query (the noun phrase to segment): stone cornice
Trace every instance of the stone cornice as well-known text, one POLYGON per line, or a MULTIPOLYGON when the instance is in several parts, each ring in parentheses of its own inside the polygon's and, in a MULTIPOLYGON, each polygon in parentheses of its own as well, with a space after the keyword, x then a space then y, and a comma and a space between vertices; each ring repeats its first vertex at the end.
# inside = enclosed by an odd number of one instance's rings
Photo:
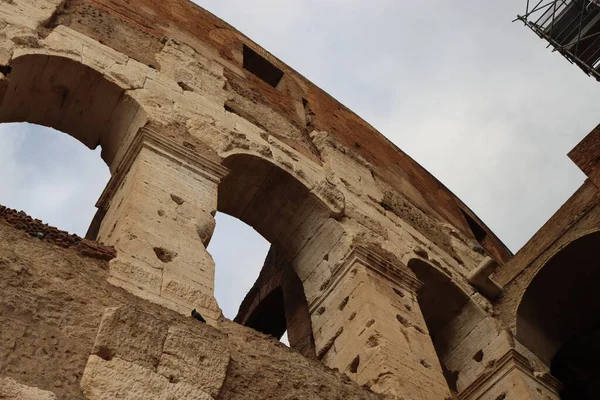
POLYGON ((222 178, 228 174, 228 169, 213 161, 199 154, 188 149, 176 142, 148 128, 142 128, 128 148, 116 171, 113 175, 96 204, 97 209, 106 208, 113 196, 120 186, 140 152, 144 149, 147 149, 163 156, 205 178, 218 184, 222 178))
POLYGON ((561 386, 560 382, 550 375, 546 374, 540 376, 536 376, 533 371, 529 362, 525 357, 515 350, 511 349, 495 363, 494 368, 487 371, 481 375, 470 385, 457 396, 458 400, 478 399, 495 384, 506 376, 512 371, 516 369, 538 382, 548 390, 558 395, 561 386))
POLYGON ((405 272, 374 252, 362 246, 355 246, 350 251, 343 261, 332 273, 332 283, 324 292, 309 305, 309 309, 310 313, 314 312, 320 305, 348 274, 355 266, 361 266, 383 277, 387 280, 411 292, 416 292, 422 284, 418 279, 405 272))

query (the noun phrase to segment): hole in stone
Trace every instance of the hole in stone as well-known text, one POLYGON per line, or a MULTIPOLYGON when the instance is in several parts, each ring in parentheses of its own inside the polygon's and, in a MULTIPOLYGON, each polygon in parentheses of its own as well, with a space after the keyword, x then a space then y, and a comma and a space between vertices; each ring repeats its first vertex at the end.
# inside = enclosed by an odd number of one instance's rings
POLYGON ((320 307, 317 311, 317 315, 321 315, 325 312, 326 308, 322 306, 323 307, 320 307))
POLYGON ((161 209, 159 209, 158 211, 157 209, 157 214, 162 217, 163 216, 165 215, 165 211, 161 209))
POLYGON ((353 312, 350 316, 348 320, 351 321, 356 317, 356 312, 353 312))
POLYGON ((353 360, 349 366, 348 368, 351 373, 357 373, 360 362, 360 357, 358 354, 353 360))
POLYGON ((399 289, 393 288, 394 292, 399 296, 403 298, 404 296, 405 298, 405 294, 401 291, 399 289))
POLYGON ((426 360, 422 359, 420 360, 421 366, 422 364, 425 368, 429 369, 431 368, 431 364, 426 360))
POLYGON ((259 78, 273 87, 277 87, 284 74, 282 71, 265 58, 244 44, 243 47, 243 67, 259 78))
POLYGON ((224 110, 231 113, 237 113, 237 112, 231 105, 231 103, 226 102, 224 105, 224 110))
POLYGON ((495 400, 505 400, 506 398, 506 393, 502 393, 498 396, 497 396, 495 400))
POLYGON ((184 91, 193 91, 193 88, 184 82, 180 81, 177 82, 177 83, 180 88, 184 91))
POLYGON ((473 360, 475 360, 477 362, 481 362, 483 358, 484 354, 482 350, 480 350, 473 356, 473 360))
POLYGON ((403 316, 399 314, 396 317, 397 319, 403 326, 408 328, 409 327, 413 325, 408 321, 408 319, 403 316))
POLYGON ((349 300, 349 296, 345 297, 338 307, 340 311, 344 309, 346 306, 349 300))
POLYGON ((0 65, 0 73, 1 73, 6 76, 7 76, 11 73, 12 69, 13 68, 9 65, 0 65))
POLYGON ((326 253, 323 258, 324 261, 328 261, 329 259, 329 255, 330 254, 326 253))
POLYGON ((163 262, 166 263, 173 261, 174 258, 177 257, 177 253, 171 251, 167 249, 160 247, 154 247, 153 249, 158 259, 163 262))
POLYGON ((99 357, 106 361, 111 361, 114 356, 114 351, 111 349, 105 346, 100 346, 97 350, 95 354, 99 357))
POLYGON ((371 348, 376 347, 380 344, 379 340, 379 337, 376 333, 375 335, 370 336, 367 342, 367 346, 371 348))
POLYGON ((367 328, 371 326, 376 322, 374 321, 376 320, 372 319, 368 321, 365 326, 366 326, 367 328))
POLYGON ((176 204, 181 205, 185 202, 182 198, 176 195, 172 194, 170 196, 171 198, 176 204))
POLYGON ((331 283, 330 279, 328 279, 320 286, 319 290, 322 291, 326 289, 330 284, 331 283))
POLYGON ((420 247, 417 246, 414 250, 414 253, 418 256, 425 259, 429 259, 429 257, 428 252, 424 249, 420 247))

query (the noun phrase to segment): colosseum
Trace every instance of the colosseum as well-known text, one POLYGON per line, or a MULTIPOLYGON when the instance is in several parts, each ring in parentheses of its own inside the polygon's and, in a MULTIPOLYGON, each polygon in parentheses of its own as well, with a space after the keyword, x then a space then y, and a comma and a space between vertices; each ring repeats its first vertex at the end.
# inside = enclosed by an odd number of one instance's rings
POLYGON ((600 354, 600 270, 597 255, 600 243, 600 127, 591 132, 568 156, 589 178, 526 244, 514 255, 460 199, 385 137, 336 100, 222 20, 186 0, 0 0, 0 122, 27 122, 47 126, 68 134, 92 149, 100 146, 111 175, 85 239, 69 235, 11 209, 0 207, 0 398, 15 400, 88 399, 301 400, 305 399, 506 400, 593 399, 600 393, 598 358, 600 354), (214 231, 216 211, 236 217, 254 228, 273 245, 258 279, 246 297, 234 322, 224 317, 214 295, 215 263, 206 248, 214 231), (277 341, 287 330, 290 348, 277 341))

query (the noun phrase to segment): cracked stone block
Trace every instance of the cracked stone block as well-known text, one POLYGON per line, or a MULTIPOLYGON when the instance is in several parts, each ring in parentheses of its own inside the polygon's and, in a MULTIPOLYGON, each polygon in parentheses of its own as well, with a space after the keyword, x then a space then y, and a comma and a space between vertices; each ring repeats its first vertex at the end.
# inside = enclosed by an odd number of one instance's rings
POLYGON ((217 396, 224 382, 226 376, 230 358, 230 353, 228 349, 216 344, 209 333, 200 335, 178 327, 170 327, 164 346, 163 353, 157 371, 160 374, 175 382, 183 381, 196 383, 199 387, 213 396, 217 396))
POLYGON ((38 388, 24 385, 11 378, 0 378, 0 399, 7 400, 58 400, 55 394, 49 391, 42 390, 38 388))
POLYGON ((132 307, 123 307, 107 309, 102 319, 92 353, 105 360, 110 360, 115 357, 155 370, 160 360, 168 329, 168 325, 164 322, 157 319, 150 314, 140 311, 132 307))
POLYGON ((139 365, 116 358, 106 361, 92 354, 89 359, 81 381, 81 387, 87 400, 110 400, 114 399, 129 400, 137 400, 141 399, 154 400, 214 400, 211 396, 201 389, 182 382, 174 383, 165 377, 139 365))

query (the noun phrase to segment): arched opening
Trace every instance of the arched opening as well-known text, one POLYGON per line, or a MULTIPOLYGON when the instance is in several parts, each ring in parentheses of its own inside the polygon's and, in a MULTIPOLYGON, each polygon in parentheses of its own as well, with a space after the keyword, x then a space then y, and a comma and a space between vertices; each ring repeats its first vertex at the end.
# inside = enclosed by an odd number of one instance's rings
POLYGON ((293 260, 311 237, 313 233, 325 223, 332 213, 307 187, 287 172, 272 163, 255 156, 244 154, 236 154, 225 159, 223 163, 230 171, 219 186, 218 201, 218 211, 222 212, 237 218, 249 225, 272 244, 281 249, 289 261, 293 260))
POLYGON ((584 400, 596 398, 600 384, 597 363, 600 352, 598 341, 600 329, 600 292, 597 287, 600 280, 600 264, 598 260, 598 249, 600 249, 600 232, 594 232, 573 241, 559 251, 543 266, 530 283, 523 296, 517 312, 517 339, 552 369, 551 373, 565 385, 560 398, 584 400))
POLYGON ((0 204, 16 209, 21 210, 49 224, 83 237, 96 211, 95 204, 110 177, 110 173, 105 163, 101 160, 99 151, 91 151, 69 136, 46 127, 24 123, 0 124, 0 177, 3 187, 0 193, 0 204))
POLYGON ((269 243, 248 225, 238 219, 223 213, 217 213, 215 217, 216 221, 216 227, 207 249, 212 256, 217 267, 215 273, 215 296, 225 317, 233 320, 237 314, 239 306, 256 281, 262 268, 269 249, 269 243))
MULTIPOLYGON (((26 122, 61 131, 76 139, 92 150, 101 147, 101 158, 111 171, 115 170, 128 142, 146 121, 146 114, 139 106, 123 89, 96 70, 68 58, 38 54, 21 56, 11 61, 7 74, 8 86, 0 98, 0 123, 21 123, 26 122)), ((25 140, 31 148, 39 150, 39 158, 32 151, 28 160, 19 165, 39 165, 48 154, 41 153, 56 152, 56 165, 65 165, 68 161, 70 152, 74 147, 63 138, 58 139, 65 148, 58 152, 50 147, 57 139, 48 135, 38 135, 45 138, 43 142, 36 140, 32 143, 25 135, 25 140)), ((94 174, 93 179, 79 171, 77 191, 95 196, 98 188, 107 182, 107 173, 94 174), (94 190, 88 190, 92 185, 94 190), (83 178, 87 184, 83 185, 83 178)), ((85 233, 78 222, 77 228, 72 228, 68 221, 66 225, 81 235, 85 233)), ((60 227, 64 227, 65 223, 60 219, 47 218, 60 227)), ((81 211, 80 205, 69 210, 70 218, 78 214, 74 210, 81 211)), ((39 196, 41 204, 47 203, 53 196, 39 196)), ((28 127, 26 130, 41 131, 50 129, 28 127)), ((14 125, 4 125, 3 130, 14 130, 14 125)), ((54 187, 48 190, 55 195, 61 192, 54 187)), ((46 175, 51 172, 51 168, 45 168, 46 175)), ((94 157, 91 152, 86 157, 94 157)), ((37 189, 28 183, 32 190, 37 189)))
POLYGON ((11 61, 11 72, 7 75, 8 85, 0 105, 0 122, 27 122, 53 128, 66 133, 75 138, 91 149, 102 146, 102 158, 114 172, 120 151, 125 149, 123 145, 146 123, 146 115, 137 102, 128 95, 123 89, 96 70, 68 58, 37 54, 21 56, 11 61))
POLYGON ((423 284, 417 292, 417 300, 424 319, 449 388, 452 392, 457 393, 458 389, 457 383, 459 374, 464 366, 464 360, 451 356, 455 349, 471 330, 464 329, 464 322, 468 320, 470 324, 477 323, 483 318, 483 314, 470 300, 469 296, 453 282, 450 276, 441 270, 420 259, 413 259, 408 262, 408 266, 423 284), (469 317, 460 319, 461 316, 469 317))
POLYGON ((291 347, 300 348, 306 354, 314 353, 314 344, 307 297, 303 283, 323 258, 316 260, 302 255, 311 253, 311 241, 330 218, 331 212, 304 184, 287 172, 267 161, 255 156, 239 154, 228 157, 223 164, 231 171, 220 183, 218 197, 218 210, 239 219, 252 227, 271 244, 271 249, 266 259, 260 276, 242 304, 236 320, 241 323, 279 338, 287 331, 291 347))
POLYGON ((250 315, 246 321, 245 325, 250 327, 258 331, 275 337, 280 339, 287 330, 287 324, 285 312, 284 299, 283 291, 281 287, 277 287, 264 297, 250 315))
POLYGON ((239 308, 235 321, 263 333, 274 337, 308 357, 315 357, 314 340, 312 334, 312 327, 309 310, 302 282, 283 254, 275 246, 271 246, 257 280, 245 297, 239 308))

